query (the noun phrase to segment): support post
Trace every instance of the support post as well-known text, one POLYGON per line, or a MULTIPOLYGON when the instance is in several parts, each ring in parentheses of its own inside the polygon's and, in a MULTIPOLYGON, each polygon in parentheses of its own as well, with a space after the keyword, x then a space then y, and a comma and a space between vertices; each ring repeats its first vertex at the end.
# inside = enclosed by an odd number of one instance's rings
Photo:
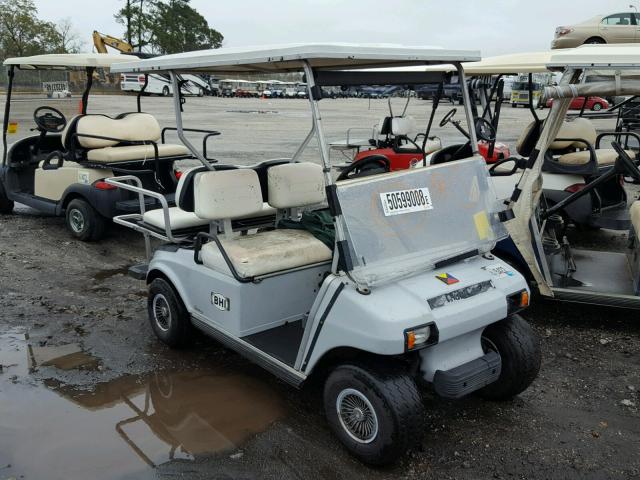
POLYGON ((2 166, 4 167, 6 164, 8 150, 7 139, 7 133, 9 122, 10 108, 13 84, 15 73, 15 66, 9 66, 8 75, 8 81, 4 114, 3 125, 3 131, 2 135, 3 141, 3 149, 2 166))
POLYGON ((460 63, 456 63, 455 65, 458 72, 459 82, 461 88, 463 99, 465 113, 468 126, 472 152, 474 154, 478 154, 478 144, 475 129, 474 119, 471 113, 471 102, 469 93, 466 87, 466 80, 464 71, 462 66, 460 63))
POLYGON ((93 74, 95 70, 95 67, 87 67, 86 70, 87 77, 87 81, 85 89, 82 95, 82 99, 81 114, 84 115, 86 114, 90 90, 91 90, 93 81, 93 74))
POLYGON ((145 78, 144 83, 141 88, 137 95, 137 109, 138 113, 141 113, 141 98, 144 93, 145 92, 148 85, 148 74, 145 74, 144 77, 145 78))
POLYGON ((180 89, 180 83, 177 75, 174 71, 170 71, 169 74, 171 79, 173 90, 174 110, 176 121, 176 127, 178 136, 181 141, 202 164, 210 170, 215 170, 215 168, 195 147, 186 137, 183 130, 182 115, 182 109, 181 96, 179 95, 180 89))

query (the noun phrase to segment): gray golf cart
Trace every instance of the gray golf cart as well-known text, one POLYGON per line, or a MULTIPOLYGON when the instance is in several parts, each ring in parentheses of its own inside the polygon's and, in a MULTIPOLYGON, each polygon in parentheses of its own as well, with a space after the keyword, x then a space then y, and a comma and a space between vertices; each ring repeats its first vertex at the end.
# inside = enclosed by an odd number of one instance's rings
POLYGON ((637 238, 640 230, 640 202, 634 200, 629 207, 625 198, 624 207, 628 212, 624 220, 607 228, 628 232, 627 248, 618 248, 605 235, 591 240, 592 248, 576 248, 568 239, 565 216, 560 213, 586 197, 593 196, 599 186, 623 176, 640 184, 640 173, 636 156, 623 148, 629 132, 619 132, 608 135, 614 156, 607 169, 595 179, 559 201, 549 201, 546 186, 549 175, 541 175, 548 160, 547 152, 558 140, 558 134, 564 126, 565 116, 572 99, 579 96, 639 95, 640 81, 625 79, 625 73, 640 69, 640 48, 636 45, 587 45, 567 51, 553 53, 546 66, 552 70, 565 71, 558 87, 546 87, 545 97, 554 99, 551 111, 544 123, 524 169, 513 174, 516 187, 509 201, 515 219, 505 223, 511 237, 498 244, 495 254, 508 259, 512 265, 531 278, 543 296, 569 301, 617 307, 640 308, 640 245, 637 238), (591 83, 580 83, 580 78, 591 70, 609 71, 613 80, 591 83))
MULTIPOLYGON (((165 143, 165 131, 153 116, 141 111, 141 98, 144 88, 138 94, 136 111, 111 117, 104 114, 87 112, 92 86, 99 70, 137 60, 133 55, 89 54, 58 54, 6 59, 4 64, 8 69, 8 83, 3 125, 3 154, 0 169, 0 214, 12 213, 15 201, 47 214, 65 216, 67 227, 73 236, 82 240, 98 240, 104 234, 110 219, 116 215, 138 211, 137 197, 103 182, 105 178, 120 175, 134 175, 148 188, 162 195, 172 204, 177 181, 173 167, 174 161, 192 158, 188 149, 182 145, 165 143), (33 81, 42 78, 57 79, 43 83, 44 91, 34 91, 33 81), (20 77, 31 79, 32 85, 27 90, 20 77)), ((204 132, 205 140, 217 132, 204 132)), ((148 198, 148 208, 152 207, 156 201, 148 198)))
MULTIPOLYGON (((181 133, 182 115, 179 103, 174 104, 179 136, 204 165, 181 175, 176 207, 158 209, 166 227, 162 234, 150 226, 144 214, 119 216, 113 220, 167 242, 156 250, 148 266, 137 269, 149 286, 148 309, 152 329, 164 343, 176 347, 187 343, 194 326, 298 388, 312 377, 324 381, 324 407, 330 427, 349 451, 367 464, 391 463, 422 438, 425 414, 418 385, 427 382, 444 398, 458 398, 476 392, 488 399, 507 399, 525 390, 536 377, 541 361, 537 336, 517 312, 528 305, 529 292, 524 278, 489 252, 505 233, 484 162, 479 155, 453 163, 333 182, 319 104, 323 86, 423 83, 432 74, 373 71, 369 68, 451 62, 457 65, 461 82, 465 82, 461 62, 477 59, 477 53, 433 48, 315 44, 250 49, 235 48, 184 53, 140 61, 127 67, 136 72, 166 71, 176 84, 180 72, 198 72, 220 75, 238 72, 305 72, 313 123, 310 132, 292 158, 250 167, 209 164, 181 133), (321 164, 296 161, 313 136, 318 140, 321 164), (304 219, 328 209, 332 224, 319 235, 304 219), (198 221, 200 226, 178 233, 173 229, 198 221), (276 215, 265 222, 267 207, 276 215), (330 230, 335 239, 325 241, 330 230)), ((106 182, 144 197, 156 195, 141 188, 134 178, 118 177, 106 182)), ((472 123, 469 108, 465 106, 468 123, 472 123)))

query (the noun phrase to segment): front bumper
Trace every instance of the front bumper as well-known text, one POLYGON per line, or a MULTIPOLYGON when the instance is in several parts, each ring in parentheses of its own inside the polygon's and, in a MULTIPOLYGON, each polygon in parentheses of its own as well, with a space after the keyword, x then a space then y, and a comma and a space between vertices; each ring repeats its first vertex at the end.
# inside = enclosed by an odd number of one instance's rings
POLYGON ((495 352, 491 351, 481 357, 446 371, 440 370, 436 371, 433 382, 436 393, 444 398, 457 399, 475 391, 495 381, 499 378, 501 371, 501 357, 495 352))

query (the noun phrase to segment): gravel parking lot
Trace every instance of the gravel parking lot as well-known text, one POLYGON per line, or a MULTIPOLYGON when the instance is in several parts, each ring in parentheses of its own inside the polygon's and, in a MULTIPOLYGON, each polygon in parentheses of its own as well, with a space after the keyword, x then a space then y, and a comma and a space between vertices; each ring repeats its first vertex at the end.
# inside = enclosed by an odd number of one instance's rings
MULTIPOLYGON (((320 390, 316 384, 297 391, 204 336, 186 351, 171 351, 155 339, 147 322, 145 284, 126 276, 127 267, 144 259, 142 236, 116 226, 101 243, 83 243, 69 238, 62 219, 45 216, 19 205, 13 215, 0 218, 0 479, 268 478, 287 479, 484 478, 623 479, 640 477, 640 314, 630 311, 557 303, 537 299, 524 314, 543 340, 542 372, 531 388, 512 401, 495 404, 473 397, 454 402, 441 399, 428 390, 423 393, 429 419, 421 447, 388 469, 368 469, 347 454, 331 434, 323 416, 320 390)), ((291 155, 312 125, 306 100, 188 98, 185 107, 185 127, 219 129, 223 134, 210 142, 209 153, 221 162, 248 164, 291 155)), ((327 99, 320 103, 329 141, 344 140, 348 128, 360 127, 351 135, 362 138, 388 110, 387 100, 327 99)), ((499 138, 512 146, 531 117, 527 110, 504 107, 499 138)), ((135 97, 94 96, 89 111, 114 114, 135 109, 135 97)), ((156 115, 163 126, 172 126, 171 98, 144 98, 144 110, 156 115)), ((412 99, 407 112, 425 126, 430 110, 430 102, 412 99)), ((595 234, 622 245, 625 236, 611 232, 571 232, 577 241, 589 243, 595 234)), ((451 125, 433 129, 445 145, 462 140, 460 134, 451 125)), ((29 111, 25 107, 18 135, 28 134, 29 111)), ((313 142, 303 158, 318 162, 318 150, 313 142)), ((454 106, 441 105, 434 125, 454 106)), ((392 99, 394 111, 402 111, 404 99, 392 99)), ((610 121, 598 120, 598 129, 610 129, 610 121)), ((341 152, 332 152, 335 162, 343 161, 341 152)))

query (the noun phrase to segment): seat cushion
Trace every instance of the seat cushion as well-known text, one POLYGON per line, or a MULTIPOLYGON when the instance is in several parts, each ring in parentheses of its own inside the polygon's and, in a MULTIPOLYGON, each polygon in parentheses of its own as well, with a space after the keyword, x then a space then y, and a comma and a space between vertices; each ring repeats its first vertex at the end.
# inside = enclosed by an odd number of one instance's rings
MULTIPOLYGON (((108 163, 141 160, 153 160, 155 156, 153 145, 133 145, 129 146, 122 146, 99 148, 87 151, 87 160, 98 163, 108 163)), ((169 157, 189 155, 189 150, 184 145, 172 144, 158 144, 158 153, 159 157, 169 157)))
MULTIPOLYGON (((560 164, 567 165, 583 165, 588 163, 590 159, 590 152, 587 150, 584 151, 574 152, 562 155, 557 160, 560 164)), ((618 156, 617 152, 613 149, 595 149, 597 161, 599 166, 606 166, 613 165, 618 156)), ((630 150, 626 150, 627 154, 632 158, 635 158, 636 153, 630 150)))
MULTIPOLYGON (((177 207, 170 207, 168 210, 169 214, 171 230, 177 230, 193 228, 208 225, 209 221, 198 217, 192 212, 187 212, 177 207)), ((143 221, 147 224, 163 230, 165 229, 165 221, 163 209, 161 208, 144 212, 143 221)))
MULTIPOLYGON (((193 228, 208 225, 210 220, 200 218, 193 212, 189 212, 177 207, 171 207, 168 209, 169 213, 171 230, 177 230, 193 228)), ((165 229, 165 220, 163 210, 160 208, 144 212, 143 221, 148 224, 163 230, 165 229)), ((253 218, 257 218, 276 214, 276 210, 264 202, 262 211, 255 214, 243 217, 237 217, 238 219, 253 218)))
MULTIPOLYGON (((327 261, 331 260, 332 252, 327 246, 308 232, 303 230, 279 229, 235 238, 230 240, 221 237, 220 241, 239 275, 243 277, 253 277, 327 261)), ((215 242, 210 242, 203 246, 201 253, 201 259, 204 265, 220 272, 231 274, 215 242)))
POLYGON ((630 217, 633 228, 636 233, 636 236, 640 234, 640 201, 634 201, 630 208, 630 217))

